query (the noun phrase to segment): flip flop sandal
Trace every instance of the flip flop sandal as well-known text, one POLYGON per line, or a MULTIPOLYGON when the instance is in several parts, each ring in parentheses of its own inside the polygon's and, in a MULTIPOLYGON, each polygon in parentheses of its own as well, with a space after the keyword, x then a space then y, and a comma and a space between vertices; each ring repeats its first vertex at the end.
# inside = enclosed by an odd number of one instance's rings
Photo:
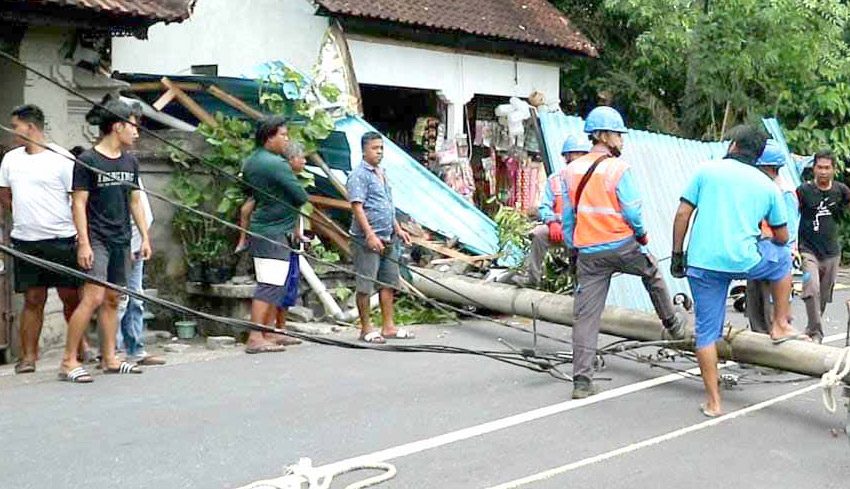
POLYGON ((798 333, 800 334, 796 334, 774 339, 772 338, 773 345, 780 345, 784 343, 792 340, 811 341, 811 338, 807 335, 803 333, 798 333))
POLYGON ((124 361, 122 361, 117 368, 104 368, 103 370, 104 374, 117 374, 121 375, 126 374, 142 374, 143 370, 137 365, 124 361))
POLYGON ((706 403, 702 403, 699 408, 700 412, 705 416, 709 418, 716 418, 724 415, 722 414, 724 413, 713 413, 709 411, 708 411, 706 403))
POLYGON ((398 328, 395 334, 391 335, 384 335, 384 338, 391 339, 415 339, 416 337, 415 333, 405 328, 398 328))
POLYGON ((376 330, 372 330, 365 335, 360 338, 360 340, 366 343, 375 344, 385 344, 386 340, 381 334, 381 333, 376 330))
POLYGON ((91 375, 82 367, 76 367, 76 368, 67 373, 59 372, 58 377, 59 381, 64 381, 72 383, 92 383, 93 379, 91 375))
POLYGON ((15 364, 14 370, 16 374, 34 373, 36 370, 36 366, 35 362, 29 361, 21 361, 15 364))
POLYGON ((270 353, 283 352, 287 349, 283 346, 275 344, 267 344, 262 346, 254 347, 245 347, 245 354, 253 354, 270 353))
POLYGON ((292 346, 302 344, 302 340, 296 338, 288 337, 283 337, 283 338, 275 340, 274 339, 274 343, 281 346, 292 346))
POLYGON ((153 366, 164 365, 166 364, 166 360, 162 358, 150 355, 139 360, 136 364, 142 366, 153 366))

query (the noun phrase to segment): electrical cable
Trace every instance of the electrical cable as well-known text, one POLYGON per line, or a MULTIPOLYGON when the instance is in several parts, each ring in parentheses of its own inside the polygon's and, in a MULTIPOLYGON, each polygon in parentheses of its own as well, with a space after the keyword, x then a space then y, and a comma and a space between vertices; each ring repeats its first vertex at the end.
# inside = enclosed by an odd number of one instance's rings
MULTIPOLYGON (((141 190, 172 205, 219 223, 226 227, 244 232, 248 235, 282 247, 295 254, 304 254, 307 258, 352 275, 366 279, 384 288, 389 288, 410 296, 442 311, 449 310, 458 314, 489 322, 529 334, 528 330, 461 308, 454 307, 426 297, 421 297, 393 285, 383 283, 378 280, 363 276, 340 265, 322 260, 317 257, 296 250, 289 245, 250 231, 211 214, 182 204, 162 195, 126 182, 121 182, 137 190, 141 190)), ((100 103, 95 101, 74 89, 33 68, 16 57, 0 50, 0 56, 65 91, 87 102, 93 106, 101 108, 119 119, 136 127, 141 131, 166 145, 182 153, 206 167, 247 188, 289 208, 300 215, 308 217, 301 209, 261 188, 252 185, 243 179, 209 163, 205 159, 194 154, 148 129, 111 111, 100 103)), ((479 308, 487 308, 475 300, 426 275, 411 268, 411 272, 436 285, 474 304, 479 308)), ((75 162, 98 174, 102 174, 113 180, 118 181, 114 177, 77 159, 73 158, 75 162)), ((573 342, 539 333, 533 333, 543 338, 569 345, 573 342)), ((596 349, 597 354, 605 354, 632 360, 629 356, 596 349)), ((135 297, 157 303, 150 298, 131 294, 125 289, 114 286, 135 297)), ((8 127, 0 125, 0 129, 22 137, 8 127)), ((30 142, 54 152, 53 148, 28 140, 30 142)), ((0 250, 8 252, 11 248, 3 246, 0 250)), ((389 261, 400 264, 398 260, 388 257, 389 261)), ((361 244, 356 236, 351 236, 352 240, 361 244)), ((269 332, 279 332, 268 327, 269 332)), ((353 345, 359 349, 365 345, 353 345)), ((67 159, 69 156, 56 152, 67 159)), ((255 327, 260 326, 253 323, 247 322, 255 327)), ((663 261, 669 257, 658 261, 663 261)), ((313 341, 319 343, 323 341, 313 341)))

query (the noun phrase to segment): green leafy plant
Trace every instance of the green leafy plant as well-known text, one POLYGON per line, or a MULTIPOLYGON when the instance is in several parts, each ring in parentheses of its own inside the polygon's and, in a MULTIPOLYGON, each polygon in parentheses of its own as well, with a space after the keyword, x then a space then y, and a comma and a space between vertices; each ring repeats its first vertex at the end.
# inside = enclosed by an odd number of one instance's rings
MULTIPOLYGON (((531 241, 530 234, 534 227, 534 223, 518 209, 508 206, 500 206, 493 219, 497 225, 499 253, 507 257, 519 257, 526 254, 529 248, 531 241)), ((522 260, 513 260, 516 262, 522 260)))
POLYGON ((569 254, 565 247, 554 247, 549 250, 544 259, 543 272, 541 283, 541 289, 547 292, 559 294, 566 294, 572 292, 574 286, 573 279, 569 273, 569 254))
MULTIPOLYGON (((445 312, 435 308, 421 304, 408 296, 401 296, 396 299, 394 310, 394 320, 397 325, 432 324, 436 324, 448 322, 456 320, 456 315, 453 313, 445 312)), ((371 315, 371 320, 374 325, 381 325, 380 309, 375 309, 371 315)))

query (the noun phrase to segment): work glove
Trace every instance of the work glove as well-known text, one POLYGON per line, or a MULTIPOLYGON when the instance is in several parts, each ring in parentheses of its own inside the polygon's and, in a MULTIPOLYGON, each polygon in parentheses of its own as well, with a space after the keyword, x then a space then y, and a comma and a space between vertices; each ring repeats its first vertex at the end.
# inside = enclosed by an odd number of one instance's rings
POLYGON ((549 234, 549 241, 552 243, 563 243, 563 232, 562 223, 554 221, 548 224, 549 234))
POLYGON ((671 265, 670 267, 671 275, 676 278, 686 278, 687 262, 687 257, 685 252, 673 252, 671 258, 671 265))
POLYGON ((649 235, 645 233, 645 234, 636 237, 637 242, 641 245, 643 246, 647 246, 649 242, 648 236, 649 235))

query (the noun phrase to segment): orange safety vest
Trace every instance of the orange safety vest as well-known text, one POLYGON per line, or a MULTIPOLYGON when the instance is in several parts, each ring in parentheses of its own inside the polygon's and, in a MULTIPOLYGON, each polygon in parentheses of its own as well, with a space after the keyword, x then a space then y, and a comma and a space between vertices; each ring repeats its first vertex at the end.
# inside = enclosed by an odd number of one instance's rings
POLYGON ((563 213, 564 206, 563 192, 561 182, 565 177, 566 170, 562 170, 557 174, 549 177, 549 185, 554 197, 553 210, 559 221, 563 213))
POLYGON ((626 163, 617 158, 610 157, 600 162, 584 188, 580 203, 574 202, 579 184, 590 167, 600 155, 592 153, 575 160, 565 168, 565 181, 569 189, 570 202, 575 212, 575 221, 573 241, 575 247, 579 248, 604 244, 622 240, 634 235, 634 232, 623 216, 621 206, 616 193, 617 186, 622 176, 629 167, 626 163))
MULTIPOLYGON (((783 197, 783 204, 784 202, 784 193, 792 193, 797 200, 796 193, 796 188, 780 176, 778 176, 775 182, 779 188, 783 197)), ((772 238, 774 234, 769 224, 767 219, 763 219, 760 226, 762 235, 768 238, 772 238)))

